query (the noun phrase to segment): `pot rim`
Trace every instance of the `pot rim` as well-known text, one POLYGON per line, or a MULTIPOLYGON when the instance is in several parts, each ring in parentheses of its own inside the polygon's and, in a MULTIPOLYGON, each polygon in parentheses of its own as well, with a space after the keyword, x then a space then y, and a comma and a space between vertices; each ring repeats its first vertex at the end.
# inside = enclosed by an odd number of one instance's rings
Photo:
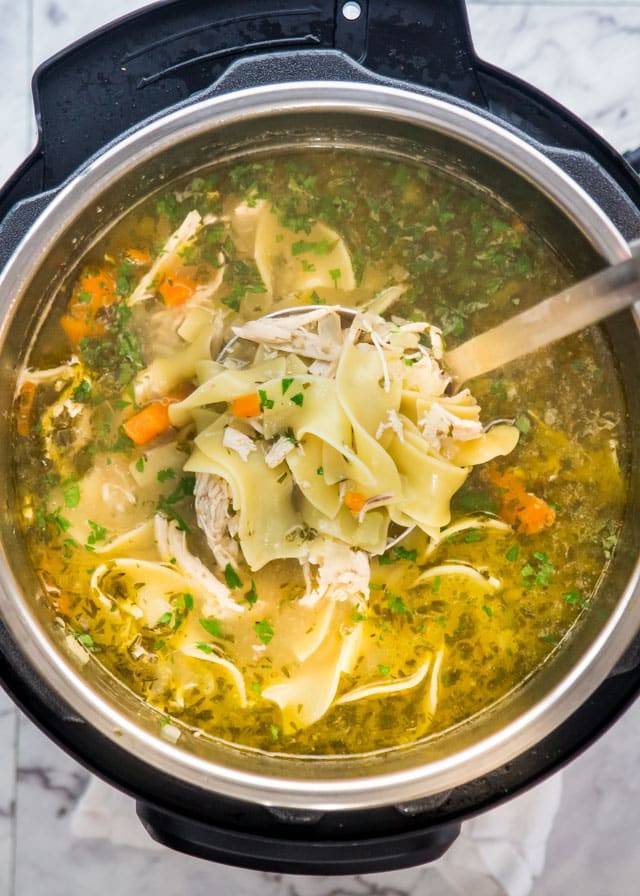
MULTIPOLYGON (((16 582, 3 543, 0 547, 0 579, 2 615, 17 643, 39 673, 77 714, 118 745, 168 775, 208 791, 260 804, 320 811, 358 809, 419 799, 454 788, 495 770, 538 743, 583 704, 608 675, 640 625, 640 601, 632 601, 640 576, 639 559, 610 618, 570 672, 541 700, 499 730, 450 756, 397 771, 349 778, 284 777, 241 770, 196 756, 145 730, 94 691, 49 636, 16 582)), ((259 86, 205 99, 162 116, 116 143, 74 175, 30 228, 0 276, 0 351, 33 271, 79 213, 96 201, 106 188, 129 171, 172 146, 223 125, 294 112, 348 112, 394 119, 447 134, 488 154, 533 184, 555 203, 610 263, 630 256, 626 241, 596 202, 560 168, 535 147, 495 120, 439 98, 395 87, 335 81, 308 81, 259 86)))

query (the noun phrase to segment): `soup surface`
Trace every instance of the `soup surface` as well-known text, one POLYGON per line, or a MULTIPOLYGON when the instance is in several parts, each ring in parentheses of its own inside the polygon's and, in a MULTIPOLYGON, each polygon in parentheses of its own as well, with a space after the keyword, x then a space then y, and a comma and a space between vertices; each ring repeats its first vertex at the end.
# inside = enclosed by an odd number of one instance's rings
POLYGON ((624 405, 614 365, 600 331, 588 331, 453 393, 442 362, 443 346, 451 347, 571 282, 570 269, 526 222, 488 195, 434 168, 336 150, 284 155, 228 165, 170 187, 131 212, 95 247, 54 302, 19 380, 15 413, 18 513, 54 622, 67 630, 67 646, 83 661, 100 663, 152 706, 167 737, 176 740, 183 724, 217 738, 263 750, 319 755, 358 753, 414 741, 449 728, 488 707, 534 672, 588 607, 615 545, 625 497, 624 405), (336 304, 359 310, 354 319, 336 314, 336 304), (239 339, 220 356, 221 347, 235 334, 239 339), (280 309, 283 317, 258 320, 280 309), (302 305, 309 313, 285 313, 302 305))

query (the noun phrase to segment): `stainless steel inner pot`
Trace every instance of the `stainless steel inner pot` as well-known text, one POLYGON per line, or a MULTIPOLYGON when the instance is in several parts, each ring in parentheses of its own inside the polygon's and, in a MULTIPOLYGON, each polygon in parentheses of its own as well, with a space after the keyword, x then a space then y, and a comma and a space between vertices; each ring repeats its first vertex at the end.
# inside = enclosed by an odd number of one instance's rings
MULTIPOLYGON (((420 744, 360 757, 307 758, 267 755, 184 734, 175 746, 161 736, 158 715, 92 662, 82 665, 65 649, 61 635, 51 627, 12 514, 11 435, 10 410, 17 368, 53 295, 101 233, 136 202, 180 174, 230 157, 308 146, 342 146, 415 159, 440 166, 504 199, 574 264, 577 277, 606 261, 622 260, 629 254, 626 242, 597 204, 566 174, 529 143, 492 120, 445 101, 390 87, 326 81, 264 86, 210 98, 160 118, 108 149, 68 182, 32 226, 0 277, 0 358, 4 387, 0 398, 1 500, 4 511, 0 525, 0 596, 3 618, 33 667, 78 714, 126 750, 164 772, 208 791, 267 805, 323 810, 352 809, 402 803, 447 791, 495 770, 541 741, 586 700, 611 671, 640 626, 638 522, 629 510, 617 551, 591 608, 540 671, 495 706, 464 724, 420 744)), ((637 316, 625 315, 607 328, 628 400, 630 427, 637 433, 639 424, 640 336, 637 316)), ((639 439, 635 439, 629 508, 638 507, 640 487, 639 439)))

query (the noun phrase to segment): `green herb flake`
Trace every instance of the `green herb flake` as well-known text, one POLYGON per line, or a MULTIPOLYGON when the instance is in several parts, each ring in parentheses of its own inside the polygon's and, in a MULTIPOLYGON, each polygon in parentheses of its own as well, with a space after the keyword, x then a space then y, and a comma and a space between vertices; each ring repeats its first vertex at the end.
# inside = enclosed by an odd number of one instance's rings
POLYGON ((144 455, 138 458, 135 463, 135 468, 138 472, 143 473, 145 468, 146 463, 146 459, 144 455))
POLYGON ((521 434, 529 434, 531 427, 531 423, 529 417, 525 414, 520 414, 515 420, 515 427, 519 430, 521 434))
POLYGON ((395 595, 390 595, 387 600, 390 611, 394 614, 399 615, 405 614, 407 612, 407 608, 401 596, 395 595))
POLYGON ((286 377, 281 380, 281 387, 283 396, 286 393, 288 389, 294 381, 294 377, 286 377))
POLYGON ((505 554, 505 558, 510 562, 514 562, 518 559, 519 551, 519 546, 514 544, 509 548, 505 554))
POLYGON ((301 408, 304 402, 304 397, 303 393, 297 393, 297 394, 291 397, 291 401, 295 404, 301 408))
POLYGON ((219 638, 223 636, 223 632, 221 624, 217 619, 211 617, 209 618, 201 618, 199 621, 200 626, 209 634, 213 637, 219 638))
POLYGON ((172 620, 173 616, 172 612, 168 611, 163 613, 156 623, 156 627, 159 626, 164 626, 169 624, 172 620))
POLYGON ((225 566, 224 575, 227 586, 232 589, 236 589, 242 587, 242 581, 237 572, 232 565, 229 563, 225 566))
POLYGON ((259 389, 258 392, 260 403, 261 410, 270 409, 274 408, 274 400, 268 398, 267 392, 263 389, 259 389))
POLYGON ((158 482, 163 483, 167 481, 175 479, 176 473, 173 468, 165 468, 159 470, 156 477, 158 482))
POLYGON ((107 529, 99 524, 92 520, 88 520, 88 524, 90 531, 85 547, 91 549, 99 542, 105 541, 107 538, 107 529))
POLYGON ((65 506, 69 509, 77 507, 80 502, 80 488, 78 483, 76 481, 67 483, 63 490, 63 495, 65 506))
POLYGON ((484 533, 480 529, 476 529, 472 528, 465 533, 463 537, 463 542, 467 544, 476 543, 484 540, 484 533))
POLYGON ((278 726, 272 723, 269 727, 271 737, 274 742, 278 740, 280 736, 280 730, 278 726))
POLYGON ((292 254, 295 256, 305 253, 312 253, 318 255, 326 255, 330 253, 335 246, 337 242, 324 239, 313 241, 300 240, 293 243, 291 247, 292 254))
POLYGON ((526 563, 521 570, 521 575, 524 581, 525 587, 530 588, 534 586, 545 588, 550 584, 554 576, 556 570, 553 564, 549 559, 546 553, 535 551, 530 562, 526 563))
POLYGON ((339 287, 338 286, 338 282, 340 278, 342 273, 339 268, 331 269, 330 268, 329 273, 332 280, 335 288, 339 287))
POLYGON ((504 380, 500 379, 491 384, 490 389, 491 394, 497 397, 501 401, 505 401, 508 399, 508 395, 504 380))
POLYGON ((91 652, 96 652, 97 648, 93 639, 91 635, 87 633, 75 633, 74 636, 78 642, 86 649, 91 652))
POLYGON ((261 696, 262 692, 262 687, 261 683, 256 680, 251 682, 250 687, 253 693, 257 695, 257 696, 261 696))
POLYGON ((391 671, 389 666, 384 664, 379 664, 377 668, 379 674, 383 677, 388 677, 391 671))
POLYGON ((493 615, 493 610, 490 606, 486 605, 483 605, 482 608, 483 611, 490 619, 493 615))
POLYGON ((202 652, 209 655, 214 653, 214 647, 206 642, 198 642, 195 647, 202 652))
POLYGON ((245 594, 245 599, 250 606, 254 606, 258 599, 255 581, 252 579, 250 588, 245 594))
POLYGON ((316 470, 316 475, 321 476, 325 475, 324 474, 324 470, 322 466, 319 466, 316 470))
POLYGON ((83 379, 80 383, 74 390, 72 394, 72 397, 75 402, 82 403, 87 403, 91 400, 92 394, 92 385, 89 380, 83 379))
POLYGON ((269 644, 274 635, 274 630, 272 625, 268 620, 264 619, 255 622, 253 627, 256 635, 263 644, 269 644))

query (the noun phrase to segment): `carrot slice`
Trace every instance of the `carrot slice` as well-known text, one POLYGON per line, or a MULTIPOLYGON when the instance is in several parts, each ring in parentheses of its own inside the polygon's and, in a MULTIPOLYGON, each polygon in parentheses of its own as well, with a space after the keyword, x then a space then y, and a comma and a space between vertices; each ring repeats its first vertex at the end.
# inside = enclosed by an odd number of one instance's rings
POLYGON ((238 418, 245 418, 254 417, 260 414, 261 410, 261 404, 259 396, 256 392, 237 397, 231 402, 231 413, 238 418))
POLYGON ((527 491, 521 480, 511 470, 501 474, 494 472, 491 477, 496 486, 501 490, 500 506, 500 514, 503 519, 519 531, 525 534, 536 534, 553 525, 556 518, 555 510, 543 499, 527 491))
POLYGON ((344 499, 344 503, 347 508, 354 513, 359 513, 363 508, 367 499, 365 495, 357 492, 346 492, 344 499))
POLYGON ((168 408, 170 402, 166 400, 151 403, 123 423, 123 428, 128 437, 138 446, 146 444, 169 429, 171 425, 168 408))
POLYGON ((183 304, 191 298, 197 286, 196 282, 191 278, 187 276, 177 277, 168 276, 162 281, 158 287, 158 292, 162 297, 165 304, 169 306, 177 306, 183 304))
POLYGON ((18 396, 16 410, 16 427, 18 434, 22 437, 28 437, 30 433, 33 408, 37 388, 36 384, 30 381, 26 381, 23 386, 18 396))

